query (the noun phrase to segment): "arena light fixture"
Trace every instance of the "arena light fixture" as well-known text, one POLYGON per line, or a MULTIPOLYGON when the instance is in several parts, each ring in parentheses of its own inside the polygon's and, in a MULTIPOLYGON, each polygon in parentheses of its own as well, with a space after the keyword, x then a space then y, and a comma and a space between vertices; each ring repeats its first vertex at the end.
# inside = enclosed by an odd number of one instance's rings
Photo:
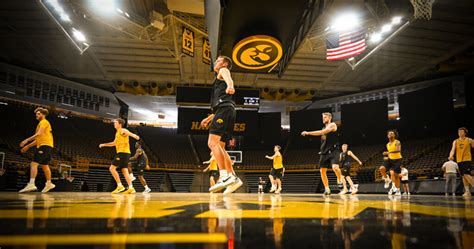
POLYGON ((392 29, 392 25, 390 24, 384 24, 386 25, 382 26, 381 32, 383 33, 387 33, 391 31, 392 29))
POLYGON ((380 33, 375 33, 370 36, 370 41, 373 43, 377 43, 381 41, 382 39, 382 34, 380 33))
POLYGON ((391 23, 394 25, 399 25, 401 23, 402 19, 402 17, 400 16, 396 16, 392 18, 391 23))
POLYGON ((330 29, 334 30, 335 31, 344 31, 353 29, 361 25, 361 22, 359 16, 354 13, 345 13, 336 17, 332 23, 330 27, 330 29))
POLYGON ((116 1, 114 0, 90 0, 90 5, 92 9, 94 11, 104 15, 112 15, 117 8, 116 5, 116 1))
POLYGON ((68 6, 67 1, 51 0, 39 0, 39 3, 53 20, 79 51, 81 54, 87 50, 91 46, 87 43, 85 43, 87 37, 73 25, 72 17, 74 15, 72 10, 68 6))
POLYGON ((77 41, 81 42, 85 42, 86 40, 86 38, 84 34, 80 31, 74 28, 73 29, 73 34, 77 41))

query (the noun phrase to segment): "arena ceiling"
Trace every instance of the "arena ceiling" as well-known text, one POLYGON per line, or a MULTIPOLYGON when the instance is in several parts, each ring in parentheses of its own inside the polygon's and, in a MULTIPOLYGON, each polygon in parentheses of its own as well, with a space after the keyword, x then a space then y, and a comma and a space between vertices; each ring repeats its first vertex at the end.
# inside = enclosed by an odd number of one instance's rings
MULTIPOLYGON (((91 46, 83 55, 79 53, 37 1, 2 0, 0 4, 0 57, 3 61, 112 91, 116 90, 116 81, 129 83, 135 81, 148 85, 151 81, 163 85, 169 83, 177 85, 186 84, 211 84, 213 77, 208 66, 201 61, 202 37, 206 35, 203 0, 139 0, 117 1, 117 6, 131 14, 131 18, 102 16, 91 8, 90 1, 59 1, 75 12, 73 20, 79 24, 91 46), (182 54, 180 44, 183 25, 191 26, 196 35, 196 49, 194 58, 182 54), (163 15, 164 28, 160 31, 150 25, 152 10, 163 15)), ((327 61, 325 57, 324 31, 333 16, 340 11, 349 7, 359 10, 363 15, 365 24, 369 27, 379 25, 395 14, 402 14, 412 18, 413 10, 408 0, 369 0, 363 1, 325 0, 324 9, 294 55, 281 78, 274 74, 235 73, 233 77, 238 86, 293 90, 316 90, 316 97, 325 97, 402 84, 417 78, 430 77, 439 73, 437 67, 447 70, 458 70, 468 54, 472 55, 472 48, 474 44, 474 5, 471 0, 435 0, 431 21, 413 20, 410 25, 353 71, 345 61, 327 61)))

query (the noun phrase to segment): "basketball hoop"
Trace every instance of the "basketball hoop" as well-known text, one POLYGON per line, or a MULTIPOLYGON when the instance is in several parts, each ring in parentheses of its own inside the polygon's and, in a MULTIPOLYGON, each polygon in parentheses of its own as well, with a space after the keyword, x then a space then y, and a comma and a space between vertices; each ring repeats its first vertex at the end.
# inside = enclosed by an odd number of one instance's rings
POLYGON ((419 19, 430 20, 432 16, 432 6, 435 0, 410 0, 411 4, 412 3, 414 10, 414 17, 415 19, 419 19))

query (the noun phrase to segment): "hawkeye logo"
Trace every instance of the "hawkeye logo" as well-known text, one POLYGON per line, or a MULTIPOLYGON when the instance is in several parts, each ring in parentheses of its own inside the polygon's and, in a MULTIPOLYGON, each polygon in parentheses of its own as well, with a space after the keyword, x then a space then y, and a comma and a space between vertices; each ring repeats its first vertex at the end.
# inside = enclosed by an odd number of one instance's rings
POLYGON ((250 70, 259 70, 267 68, 272 66, 276 64, 281 59, 282 55, 282 47, 279 41, 272 37, 264 35, 257 35, 248 37, 242 40, 234 47, 232 55, 232 59, 239 67, 250 70))
POLYGON ((217 119, 216 121, 218 124, 222 124, 223 122, 223 120, 221 119, 217 119))
MULTIPOLYGON (((205 127, 201 126, 199 121, 193 121, 191 124, 191 130, 199 131, 200 130, 209 130, 209 128, 210 126, 205 127)), ((234 126, 234 131, 237 132, 245 132, 246 128, 246 124, 244 123, 235 123, 234 126)), ((219 123, 218 119, 217 122, 219 123)))

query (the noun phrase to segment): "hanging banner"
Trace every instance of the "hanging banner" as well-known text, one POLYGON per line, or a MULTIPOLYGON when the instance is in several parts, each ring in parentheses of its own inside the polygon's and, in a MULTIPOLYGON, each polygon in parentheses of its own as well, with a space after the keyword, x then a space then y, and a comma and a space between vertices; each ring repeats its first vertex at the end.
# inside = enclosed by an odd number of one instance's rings
POLYGON ((207 38, 203 38, 202 55, 202 62, 206 64, 210 65, 211 61, 211 52, 209 40, 207 38))
POLYGON ((182 52, 187 55, 193 57, 194 57, 194 32, 189 29, 185 27, 183 27, 182 40, 182 52))

